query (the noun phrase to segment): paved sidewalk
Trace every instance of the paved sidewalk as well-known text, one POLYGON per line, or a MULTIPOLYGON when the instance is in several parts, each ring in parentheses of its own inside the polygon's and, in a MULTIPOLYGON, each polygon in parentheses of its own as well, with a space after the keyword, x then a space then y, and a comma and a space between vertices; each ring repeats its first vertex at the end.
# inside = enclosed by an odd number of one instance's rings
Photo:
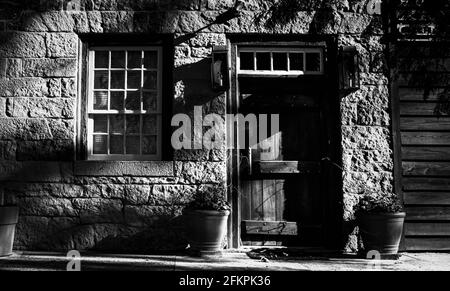
MULTIPOLYGON (((221 258, 209 259, 199 258, 182 255, 130 255, 81 253, 81 271, 88 271, 182 271, 189 271, 204 270, 213 271, 217 270, 224 271, 244 271, 248 270, 257 271, 328 271, 393 270, 421 271, 430 270, 450 270, 450 253, 403 253, 399 260, 367 260, 349 257, 341 258, 308 257, 272 260, 259 260, 249 258, 244 251, 226 251, 221 258)), ((0 258, 0 270, 53 271, 64 271, 70 259, 66 258, 65 254, 57 253, 33 252, 17 252, 12 256, 0 258)))

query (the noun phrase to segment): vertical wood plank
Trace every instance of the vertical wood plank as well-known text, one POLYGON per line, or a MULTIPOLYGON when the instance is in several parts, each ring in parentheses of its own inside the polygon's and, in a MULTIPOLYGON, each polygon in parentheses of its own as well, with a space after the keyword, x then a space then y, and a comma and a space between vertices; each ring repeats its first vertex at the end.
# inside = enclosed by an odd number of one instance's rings
POLYGON ((285 201, 284 188, 284 180, 276 180, 275 183, 276 203, 276 220, 279 221, 283 221, 284 219, 284 205, 285 201))
POLYGON ((276 206, 275 185, 275 180, 263 180, 263 198, 264 220, 267 221, 274 221, 276 218, 276 206))
POLYGON ((263 216, 264 211, 263 206, 262 180, 256 180, 251 182, 251 204, 252 212, 251 219, 254 220, 263 220, 264 214, 263 216))
POLYGON ((251 219, 251 192, 249 191, 250 187, 250 182, 248 181, 242 181, 241 184, 240 194, 241 196, 241 220, 246 220, 251 219))

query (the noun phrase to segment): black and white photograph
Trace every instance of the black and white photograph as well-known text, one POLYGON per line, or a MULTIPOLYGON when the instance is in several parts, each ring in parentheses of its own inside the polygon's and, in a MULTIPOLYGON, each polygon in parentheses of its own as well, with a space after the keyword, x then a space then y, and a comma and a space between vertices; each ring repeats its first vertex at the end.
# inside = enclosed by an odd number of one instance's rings
POLYGON ((450 271, 450 0, 0 0, 0 271, 46 271, 75 272, 104 271, 152 272, 155 281, 169 275, 171 287, 197 289, 244 287, 273 289, 283 280, 298 280, 300 271, 450 271))

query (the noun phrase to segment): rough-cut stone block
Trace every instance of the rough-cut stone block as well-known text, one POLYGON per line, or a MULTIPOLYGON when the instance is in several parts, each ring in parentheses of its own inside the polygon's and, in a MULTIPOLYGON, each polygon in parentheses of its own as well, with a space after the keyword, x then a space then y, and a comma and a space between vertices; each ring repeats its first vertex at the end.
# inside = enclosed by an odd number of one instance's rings
POLYGON ((340 26, 338 32, 342 33, 357 34, 364 32, 372 21, 372 16, 371 16, 367 14, 361 14, 349 12, 343 12, 342 15, 341 25, 340 26))
POLYGON ((43 34, 34 33, 16 32, 2 32, 0 35, 0 57, 13 58, 44 57, 46 54, 46 45, 45 38, 43 34))
POLYGON ((212 33, 200 33, 190 39, 190 45, 194 47, 210 47, 213 45, 226 45, 226 35, 224 34, 212 33))
POLYGON ((342 126, 342 143, 344 149, 356 149, 379 150, 386 150, 390 148, 390 136, 389 129, 384 127, 372 126, 342 126))
POLYGON ((72 97, 76 96, 77 92, 76 79, 74 78, 64 78, 62 79, 61 80, 61 96, 64 97, 72 97))
POLYGON ((60 58, 56 59, 25 59, 23 63, 23 75, 26 77, 72 77, 76 76, 77 68, 77 60, 73 58, 60 58))
POLYGON ((23 119, 25 118, 18 119, 4 118, 0 118, 0 128, 3 128, 0 132, 0 139, 23 140, 30 140, 51 139, 53 136, 50 131, 49 126, 47 120, 43 119, 23 119))
POLYGON ((0 59, 0 78, 6 77, 6 71, 7 63, 7 59, 1 58, 0 59))
POLYGON ((8 109, 9 116, 16 117, 45 117, 68 118, 73 118, 74 114, 74 101, 70 99, 60 98, 54 98, 50 99, 46 98, 11 98, 8 100, 12 101, 8 103, 9 108, 8 109))
POLYGON ((87 14, 86 12, 75 12, 77 13, 72 13, 72 17, 74 22, 74 32, 79 33, 89 33, 90 31, 90 29, 87 14))
POLYGON ((7 60, 6 71, 6 77, 11 78, 15 78, 23 76, 22 75, 22 71, 23 65, 22 59, 9 59, 7 60))
POLYGON ((75 23, 70 13, 65 11, 53 11, 49 12, 45 12, 41 14, 41 17, 42 21, 49 31, 56 32, 69 32, 73 31, 75 23))
POLYGON ((19 198, 19 203, 20 213, 23 215, 48 216, 75 216, 79 213, 74 209, 70 200, 62 198, 38 197, 28 197, 26 198, 19 198))
POLYGON ((103 32, 102 21, 102 16, 100 12, 96 11, 88 11, 87 14, 87 18, 90 31, 90 32, 95 33, 99 33, 103 32))
POLYGON ((74 147, 73 140, 45 140, 41 141, 22 141, 18 142, 16 156, 18 161, 34 160, 49 161, 68 161, 73 160, 74 156, 74 147))
POLYGON ((348 102, 341 102, 341 121, 342 125, 352 125, 356 123, 357 117, 357 105, 356 103, 348 102))
POLYGON ((390 123, 390 119, 389 112, 385 109, 379 107, 381 106, 374 105, 369 102, 365 100, 358 103, 357 108, 357 124, 362 125, 384 126, 388 126, 390 123))
POLYGON ((133 32, 133 26, 134 22, 133 17, 133 12, 123 11, 110 11, 101 13, 102 17, 102 24, 104 32, 118 32, 122 33, 129 32, 133 32))
POLYGON ((15 159, 16 149, 16 143, 12 141, 0 141, 0 160, 13 160, 15 159))
POLYGON ((173 166, 173 162, 159 161, 140 162, 112 161, 103 162, 99 161, 77 161, 75 164, 75 174, 82 176, 121 176, 125 175, 130 176, 173 176, 174 172, 173 166))
MULTIPOLYGON (((122 199, 126 197, 125 187, 121 185, 117 185, 117 180, 112 182, 116 182, 116 183, 102 184, 97 187, 99 188, 101 195, 101 197, 106 198, 117 198, 122 199)), ((107 182, 109 181, 105 181, 103 183, 107 182)), ((92 191, 92 190, 93 189, 89 190, 92 191)))
POLYGON ((52 79, 48 79, 47 83, 48 91, 48 96, 51 97, 58 97, 62 95, 62 83, 60 78, 50 78, 52 79))
POLYGON ((226 178, 226 166, 224 162, 177 162, 177 168, 182 165, 181 172, 178 168, 176 173, 180 175, 180 182, 185 183, 193 184, 200 183, 223 183, 226 178))
POLYGON ((150 198, 150 203, 154 205, 182 205, 192 201, 194 195, 197 190, 197 185, 155 185, 153 190, 153 194, 150 198), (163 193, 165 201, 163 200, 158 201, 155 197, 161 197, 161 193, 163 193))
POLYGON ((48 125, 50 129, 53 139, 58 139, 62 140, 67 139, 73 139, 75 134, 74 126, 74 122, 75 121, 71 120, 70 120, 48 119, 48 125))
POLYGON ((343 172, 343 185, 344 193, 377 193, 386 195, 393 192, 392 191, 393 186, 392 182, 393 182, 392 172, 371 173, 355 172, 349 171, 351 172, 343 172))
POLYGON ((152 187, 148 185, 128 185, 126 186, 125 187, 125 200, 126 202, 134 205, 138 205, 147 204, 150 196, 151 195, 152 187))
MULTIPOLYGON (((227 10, 235 6, 235 1, 233 0, 207 0, 206 3, 206 9, 211 10, 227 10)), ((204 2, 206 1, 201 1, 204 2)))
POLYGON ((73 200, 73 206, 80 214, 80 218, 82 223, 117 223, 123 222, 122 203, 120 200, 116 199, 90 198, 78 198, 73 200))
POLYGON ((361 73, 360 76, 362 85, 387 85, 388 83, 388 79, 386 75, 378 73, 361 73))
POLYGON ((54 217, 28 216, 20 215, 16 230, 15 249, 27 249, 31 248, 36 249, 44 249, 64 252, 71 249, 80 249, 75 247, 73 239, 78 236, 77 227, 80 221, 74 217, 54 217))
POLYGON ((6 117, 7 100, 6 98, 1 98, 0 96, 0 118, 2 117, 6 117))
POLYGON ((25 31, 32 32, 44 32, 48 31, 48 27, 45 24, 41 16, 41 13, 23 11, 21 18, 19 21, 18 25, 20 29, 25 31))
POLYGON ((46 53, 47 57, 77 57, 77 52, 78 36, 73 33, 50 33, 46 35, 47 39, 47 51, 46 53))
POLYGON ((11 97, 15 96, 24 97, 38 97, 47 96, 49 93, 47 84, 47 80, 40 78, 15 78, 11 79, 0 79, 0 96, 11 97))
POLYGON ((56 182, 60 182, 67 179, 66 174, 63 170, 63 163, 59 162, 43 162, 31 161, 23 162, 7 161, 3 161, 0 165, 0 180, 5 181, 17 181, 56 182))
POLYGON ((153 206, 145 205, 137 206, 125 205, 124 210, 125 220, 126 224, 136 226, 143 226, 152 225, 159 220, 160 216, 165 216, 167 210, 163 207, 157 206, 153 206))
POLYGON ((176 32, 189 32, 187 33, 193 32, 202 28, 208 25, 209 24, 205 19, 200 12, 196 11, 178 11, 178 20, 176 32))
POLYGON ((372 150, 358 150, 345 150, 343 154, 343 166, 344 170, 349 171, 372 173, 388 172, 393 170, 393 161, 392 152, 390 149, 372 150))
POLYGON ((204 161, 208 161, 209 157, 209 151, 207 150, 202 149, 196 150, 191 150, 181 149, 179 150, 175 150, 174 153, 174 159, 180 161, 199 161, 197 162, 204 161))

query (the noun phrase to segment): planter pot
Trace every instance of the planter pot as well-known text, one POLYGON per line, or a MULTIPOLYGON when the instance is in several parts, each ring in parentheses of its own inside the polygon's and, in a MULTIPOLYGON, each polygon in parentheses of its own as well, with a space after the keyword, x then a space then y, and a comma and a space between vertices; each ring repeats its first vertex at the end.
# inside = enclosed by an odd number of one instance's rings
POLYGON ((227 229, 227 221, 230 211, 197 210, 189 210, 185 212, 187 220, 187 233, 190 246, 193 251, 206 252, 219 252, 222 248, 222 241, 227 229))
POLYGON ((7 256, 12 254, 13 244, 14 239, 15 227, 18 221, 18 214, 19 212, 18 207, 10 206, 0 206, 0 256, 7 256))
POLYGON ((358 218, 359 229, 362 239, 365 251, 376 250, 382 254, 387 254, 389 255, 398 253, 399 246, 402 234, 405 215, 404 211, 399 213, 384 213, 368 214, 370 213, 361 214, 358 218))

